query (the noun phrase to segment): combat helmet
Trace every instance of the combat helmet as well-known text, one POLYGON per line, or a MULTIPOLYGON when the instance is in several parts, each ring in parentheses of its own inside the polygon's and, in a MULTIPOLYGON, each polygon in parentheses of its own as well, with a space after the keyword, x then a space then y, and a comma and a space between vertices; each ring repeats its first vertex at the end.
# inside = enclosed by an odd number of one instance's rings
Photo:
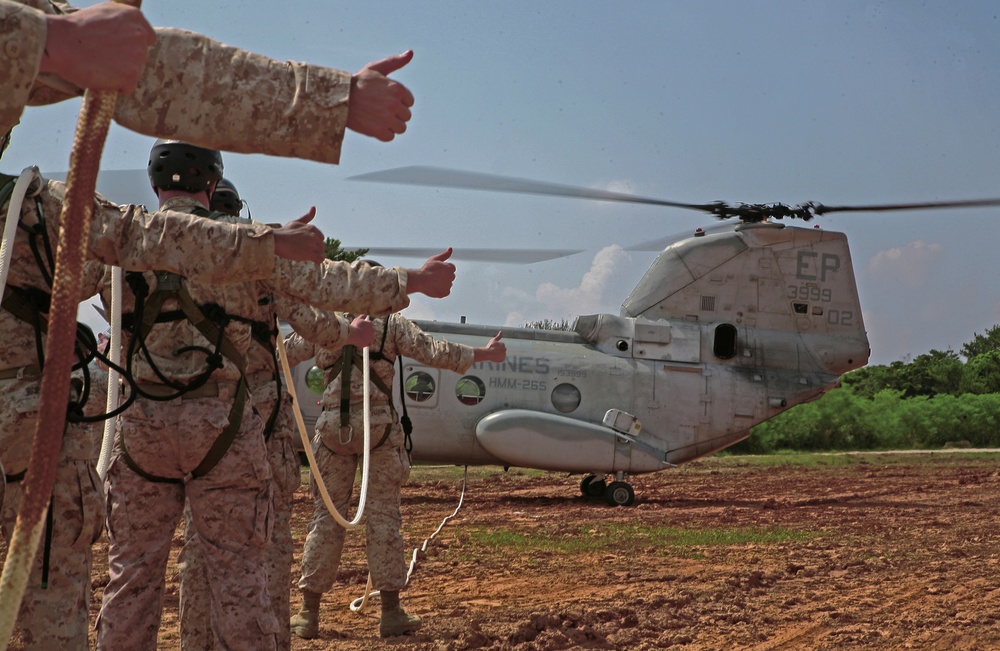
POLYGON ((218 212, 235 217, 239 217, 243 206, 243 203, 238 191, 234 184, 226 178, 222 178, 218 182, 210 200, 210 209, 214 212, 218 212))
POLYGON ((175 140, 161 140, 156 141, 150 152, 147 168, 148 177, 154 190, 178 190, 194 193, 210 190, 212 184, 221 181, 224 169, 221 153, 216 150, 204 148, 175 140))

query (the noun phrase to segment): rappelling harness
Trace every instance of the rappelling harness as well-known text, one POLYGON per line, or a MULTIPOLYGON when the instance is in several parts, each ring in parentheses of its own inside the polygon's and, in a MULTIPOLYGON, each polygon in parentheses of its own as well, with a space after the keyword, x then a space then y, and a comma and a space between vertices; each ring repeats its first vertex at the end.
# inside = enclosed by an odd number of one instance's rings
MULTIPOLYGON (((349 445, 353 438, 353 429, 350 423, 351 397, 351 377, 353 369, 364 370, 363 361, 359 351, 355 345, 345 345, 342 350, 341 358, 323 369, 327 386, 339 377, 341 385, 339 410, 340 418, 340 429, 338 441, 343 446, 349 445)), ((391 315, 385 317, 379 350, 369 352, 369 364, 373 367, 376 362, 387 361, 391 366, 398 359, 400 363, 400 370, 402 374, 402 355, 392 359, 384 353, 385 342, 390 326, 391 315)), ((383 394, 388 400, 388 406, 395 416, 395 409, 392 403, 391 386, 387 386, 373 368, 369 379, 383 394)), ((401 420, 405 437, 404 442, 405 449, 408 455, 412 448, 412 442, 410 436, 412 429, 409 419, 405 414, 405 401, 403 404, 404 416, 401 420)), ((372 450, 378 449, 386 442, 391 432, 392 422, 385 425, 383 434, 376 444, 371 447, 372 450)))
MULTIPOLYGON (((125 279, 136 298, 134 313, 123 314, 123 328, 131 334, 127 355, 126 373, 132 377, 133 361, 138 351, 143 353, 150 368, 160 381, 156 384, 135 383, 135 393, 147 399, 157 401, 166 401, 182 398, 214 397, 222 395, 219 384, 208 382, 213 373, 228 361, 240 372, 226 426, 220 433, 198 466, 187 477, 197 479, 209 473, 229 450, 239 431, 248 394, 245 357, 225 334, 225 328, 234 321, 249 325, 255 341, 273 342, 273 325, 227 313, 221 306, 211 303, 199 305, 193 299, 178 275, 168 272, 156 272, 157 286, 152 292, 143 274, 139 272, 125 272, 125 279), (155 364, 146 346, 146 338, 155 324, 186 320, 215 348, 193 345, 172 351, 174 356, 198 352, 205 354, 205 369, 188 382, 170 380, 155 364), (176 301, 178 309, 163 311, 163 305, 170 300, 176 301)), ((129 454, 123 433, 120 439, 123 460, 134 472, 148 481, 162 483, 184 483, 187 478, 160 477, 142 469, 129 454)), ((190 213, 200 217, 218 218, 220 214, 198 209, 190 213)), ((277 407, 268 422, 273 426, 277 407)))

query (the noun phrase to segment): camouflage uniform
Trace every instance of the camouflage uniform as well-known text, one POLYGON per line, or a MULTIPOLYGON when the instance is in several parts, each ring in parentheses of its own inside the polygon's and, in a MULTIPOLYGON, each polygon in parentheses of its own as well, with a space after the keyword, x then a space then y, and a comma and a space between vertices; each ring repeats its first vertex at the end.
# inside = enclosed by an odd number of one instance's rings
MULTIPOLYGON (((289 594, 294 550, 290 521, 294 494, 301 484, 300 460, 293 443, 297 428, 292 408, 292 399, 282 376, 280 398, 274 372, 281 374, 280 364, 275 370, 276 353, 270 353, 257 341, 250 346, 246 370, 254 409, 264 422, 268 422, 278 405, 273 426, 267 438, 268 459, 273 478, 274 517, 270 543, 265 552, 267 586, 272 612, 277 622, 277 651, 289 651, 291 643, 288 623, 290 616, 289 594)), ((181 649, 185 651, 212 649, 214 642, 211 627, 211 595, 199 537, 192 525, 190 507, 185 505, 185 542, 178 559, 180 590, 181 649)), ((344 318, 328 313, 321 313, 305 305, 284 305, 282 310, 293 326, 306 330, 326 347, 337 348, 346 338, 348 324, 344 318)), ((288 364, 292 367, 315 356, 316 346, 294 333, 284 339, 288 364)), ((269 310, 262 316, 273 321, 275 315, 269 310)))
MULTIPOLYGON (((370 398, 371 412, 370 425, 372 445, 376 444, 388 430, 388 439, 371 452, 366 509, 366 549, 373 586, 380 591, 399 591, 406 586, 406 566, 401 532, 400 491, 408 477, 410 466, 398 417, 392 405, 392 397, 386 395, 372 383, 370 398)), ((313 446, 320 474, 338 510, 345 515, 350 501, 360 454, 345 454, 339 444, 341 376, 332 377, 341 367, 342 352, 319 351, 316 364, 327 371, 327 385, 322 401, 324 409, 317 421, 313 446)), ((435 340, 403 316, 394 313, 387 319, 375 319, 375 339, 370 351, 379 351, 387 322, 388 330, 381 350, 386 359, 371 362, 371 373, 377 375, 386 387, 392 388, 396 357, 403 355, 435 367, 463 373, 473 364, 474 350, 467 345, 435 340)), ((314 512, 305 544, 299 588, 310 593, 328 592, 336 577, 346 533, 335 521, 313 485, 314 512)), ((350 420, 354 438, 361 436, 363 431, 363 373, 355 368, 351 375, 350 420)))
MULTIPOLYGON (((157 28, 158 41, 151 49, 146 68, 136 91, 119 99, 114 120, 126 128, 155 137, 178 139, 214 149, 300 158, 338 164, 347 118, 351 73, 297 62, 280 62, 214 41, 201 35, 179 29, 157 28), (236 85, 240 93, 231 92, 236 85)), ((0 84, 0 135, 15 125, 25 105, 49 104, 72 96, 66 81, 38 73, 45 42, 46 27, 43 13, 66 11, 66 5, 45 0, 0 0, 0 69, 6 72, 0 84)))
MULTIPOLYGON (((275 648, 276 623, 270 611, 264 567, 264 552, 272 528, 272 476, 261 431, 262 418, 245 408, 234 441, 211 471, 197 478, 191 475, 227 424, 241 374, 230 360, 223 358, 203 391, 165 402, 141 398, 120 419, 119 436, 107 476, 110 578, 98 622, 98 647, 106 650, 155 648, 164 591, 164 574, 174 528, 182 512, 185 498, 191 502, 192 524, 199 537, 213 595, 211 621, 217 647, 262 649, 275 648), (130 468, 123 455, 122 441, 133 461, 147 474, 180 482, 150 481, 130 468)), ((337 263, 311 264, 277 260, 272 280, 217 287, 181 281, 198 306, 214 303, 236 318, 225 326, 226 338, 244 358, 251 344, 250 326, 243 320, 259 317, 259 298, 274 294, 328 308, 386 313, 406 304, 405 271, 360 269, 337 263)), ((162 381, 148 360, 153 359, 160 374, 174 382, 186 382, 203 374, 206 356, 180 352, 186 347, 215 348, 186 319, 156 324, 145 338, 147 355, 135 355, 132 369, 136 381, 151 388, 162 381)), ((165 202, 163 208, 192 212, 200 206, 192 198, 176 197, 165 202)), ((173 300, 165 302, 163 310, 177 309, 173 300)), ((127 291, 122 304, 135 305, 127 291)), ((147 274, 151 286, 156 280, 147 274)))
MULTIPOLYGON (((94 466, 100 444, 100 426, 70 425, 64 437, 53 495, 53 522, 48 589, 41 589, 42 553, 38 555, 18 619, 26 649, 87 649, 91 544, 100 534, 104 516, 103 496, 94 466)), ((142 269, 151 264, 219 283, 274 273, 273 237, 205 220, 180 222, 163 213, 149 214, 134 205, 121 209, 97 196, 88 253, 92 260, 86 264, 81 282, 87 295, 95 293, 106 263, 142 269)), ((0 309, 0 387, 0 459, 9 479, 21 476, 27 467, 37 416, 40 378, 34 327, 4 309, 0 309)), ((38 224, 42 214, 50 241, 55 243, 65 187, 61 182, 45 181, 37 172, 22 207, 21 222, 26 225, 38 224)), ((7 286, 48 291, 48 286, 31 251, 25 229, 16 230, 7 286)), ((3 535, 9 540, 23 493, 18 480, 7 484, 2 511, 3 535)), ((93 406, 103 413, 101 394, 93 388, 87 414, 93 406)), ((5 221, 7 203, 0 204, 0 225, 5 221)))

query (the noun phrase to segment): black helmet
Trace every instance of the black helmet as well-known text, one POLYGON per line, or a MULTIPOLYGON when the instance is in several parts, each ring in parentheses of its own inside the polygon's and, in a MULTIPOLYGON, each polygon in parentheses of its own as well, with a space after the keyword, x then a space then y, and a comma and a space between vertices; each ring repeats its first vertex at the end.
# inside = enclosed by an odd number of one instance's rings
POLYGON ((237 189, 233 183, 226 178, 222 178, 217 184, 215 190, 210 199, 210 210, 235 217, 239 217, 242 209, 243 203, 237 189))
POLYGON ((199 147, 175 140, 157 140, 150 152, 147 171, 152 187, 158 190, 180 190, 193 193, 209 190, 212 183, 220 181, 223 177, 223 165, 221 153, 215 150, 199 147))

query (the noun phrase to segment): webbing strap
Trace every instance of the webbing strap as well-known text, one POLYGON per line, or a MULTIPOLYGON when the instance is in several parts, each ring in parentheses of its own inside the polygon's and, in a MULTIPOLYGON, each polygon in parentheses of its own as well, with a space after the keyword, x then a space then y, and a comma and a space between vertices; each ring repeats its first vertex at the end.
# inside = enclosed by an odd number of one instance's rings
MULTIPOLYGON (((150 298, 144 309, 139 335, 144 339, 152 328, 163 304, 169 298, 175 299, 189 322, 209 341, 218 341, 221 353, 236 367, 240 374, 236 396, 230 411, 228 424, 220 433, 203 459, 191 473, 191 477, 196 479, 205 475, 223 458, 235 439, 240 427, 248 391, 245 374, 245 359, 224 333, 224 327, 209 319, 191 297, 182 283, 175 282, 168 284, 170 288, 158 289, 150 298)), ((183 481, 179 479, 159 477, 143 471, 128 453, 122 436, 122 456, 133 471, 149 481, 177 483, 183 481)))

